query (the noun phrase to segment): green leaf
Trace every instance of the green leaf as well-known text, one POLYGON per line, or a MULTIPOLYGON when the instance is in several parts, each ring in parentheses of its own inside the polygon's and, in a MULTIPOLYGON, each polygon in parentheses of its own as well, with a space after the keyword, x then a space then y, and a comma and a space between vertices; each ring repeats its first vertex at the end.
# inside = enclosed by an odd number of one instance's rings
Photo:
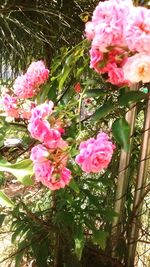
POLYGON ((78 225, 78 227, 74 241, 75 241, 75 252, 77 256, 78 260, 81 260, 83 250, 85 242, 84 236, 81 224, 79 227, 78 225))
POLYGON ((99 245, 101 249, 102 249, 104 250, 106 246, 107 236, 108 238, 108 232, 107 232, 103 230, 94 230, 93 233, 93 238, 94 244, 99 245))
POLYGON ((67 65, 65 65, 62 71, 59 82, 59 91, 61 91, 65 82, 69 75, 72 69, 73 68, 67 65))
POLYGON ((119 216, 118 213, 113 210, 109 208, 108 208, 103 211, 102 212, 103 216, 105 216, 105 217, 108 222, 113 221, 114 217, 118 217, 119 216))
POLYGON ((83 191, 85 195, 88 196, 90 204, 91 204, 98 208, 100 204, 99 201, 99 200, 96 195, 95 197, 90 191, 86 189, 82 189, 82 193, 83 191))
POLYGON ((21 266, 21 262, 25 251, 28 244, 26 240, 24 240, 20 243, 19 243, 18 247, 18 251, 15 258, 15 267, 20 267, 21 266))
POLYGON ((4 192, 0 191, 0 205, 8 207, 12 207, 10 208, 14 207, 14 203, 4 192))
POLYGON ((123 118, 119 119, 118 119, 113 123, 112 127, 112 131, 113 135, 118 143, 120 144, 122 148, 126 151, 128 151, 130 147, 130 127, 127 121, 123 118))
POLYGON ((37 104, 40 104, 46 101, 47 100, 47 96, 51 86, 51 81, 48 82, 42 86, 40 91, 36 98, 37 102, 37 104))
POLYGON ((85 93, 85 96, 90 97, 94 97, 107 95, 105 94, 108 92, 101 89, 89 89, 91 90, 87 90, 85 93))
POLYGON ((52 83, 51 81, 51 85, 48 92, 47 97, 48 99, 54 101, 55 103, 57 96, 57 94, 58 82, 56 78, 52 83))
POLYGON ((68 226, 68 225, 72 225, 74 222, 74 217, 72 213, 67 211, 61 211, 60 213, 59 211, 56 217, 56 219, 57 223, 62 224, 68 226))
POLYGON ((17 237, 19 237, 23 231, 23 235, 28 229, 27 225, 22 223, 23 224, 19 225, 13 233, 11 239, 11 243, 14 243, 16 241, 17 237))
POLYGON ((119 105, 124 106, 128 106, 129 104, 137 102, 145 98, 146 96, 144 92, 138 91, 131 91, 124 93, 119 96, 119 105))
POLYGON ((39 243, 35 242, 34 242, 31 244, 34 255, 36 259, 36 261, 37 267, 45 267, 49 266, 47 264, 47 260, 49 253, 49 244, 47 240, 46 239, 44 240, 37 242, 39 243))
POLYGON ((8 162, 4 159, 1 159, 0 162, 0 172, 8 172, 14 175, 18 180, 19 181, 25 185, 33 185, 33 179, 31 178, 33 175, 33 165, 31 160, 29 159, 24 160, 14 164, 12 164, 8 162))
POLYGON ((6 216, 5 214, 0 214, 0 227, 1 227, 3 223, 6 216))
POLYGON ((80 193, 80 189, 79 189, 78 185, 74 179, 71 179, 70 184, 69 182, 69 187, 75 191, 76 193, 80 193))
POLYGON ((91 117, 92 120, 95 121, 99 120, 104 117, 115 108, 115 104, 113 104, 111 100, 106 103, 104 103, 104 105, 98 109, 96 111, 91 117))

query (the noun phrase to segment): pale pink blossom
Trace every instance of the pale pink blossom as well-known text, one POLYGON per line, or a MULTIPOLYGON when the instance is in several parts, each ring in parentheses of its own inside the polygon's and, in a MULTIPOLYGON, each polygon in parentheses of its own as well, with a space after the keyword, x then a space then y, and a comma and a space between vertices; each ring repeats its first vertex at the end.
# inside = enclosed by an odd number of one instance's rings
POLYGON ((45 66, 44 62, 41 59, 40 61, 32 62, 27 70, 27 74, 30 78, 36 85, 36 87, 40 87, 39 86, 47 81, 49 76, 49 71, 45 66))
POLYGON ((52 101, 48 101, 50 102, 46 102, 37 106, 34 108, 33 108, 31 112, 32 112, 31 121, 33 121, 37 119, 44 119, 52 114, 53 110, 52 111, 54 104, 52 101))
POLYGON ((108 0, 110 1, 99 2, 99 3, 96 7, 93 13, 92 21, 95 23, 100 23, 98 22, 104 20, 107 22, 109 22, 114 17, 117 22, 121 17, 121 20, 126 18, 130 11, 133 7, 133 5, 132 0, 108 0))
POLYGON ((31 98, 36 95, 39 90, 39 89, 32 79, 26 74, 24 75, 18 76, 14 82, 13 86, 14 92, 19 98, 25 99, 27 98, 31 98))
POLYGON ((103 52, 108 52, 110 46, 118 45, 120 46, 124 46, 126 45, 123 34, 123 29, 120 22, 119 21, 117 26, 117 23, 115 21, 111 21, 107 24, 106 22, 100 22, 100 24, 96 25, 95 28, 95 35, 92 42, 92 46, 99 49, 103 52))
POLYGON ((123 65, 123 70, 125 79, 127 79, 132 83, 137 83, 141 81, 144 83, 146 83, 150 82, 150 55, 148 55, 144 53, 138 53, 133 56, 128 58, 124 66, 123 65))
POLYGON ((80 153, 80 154, 76 156, 76 163, 77 163, 81 166, 82 170, 88 173, 97 173, 108 167, 109 164, 111 160, 113 152, 115 148, 115 147, 111 141, 110 142, 109 137, 108 135, 104 133, 100 133, 95 140, 95 138, 91 138, 84 142, 81 142, 80 147, 79 145, 80 153))
POLYGON ((33 162, 40 162, 47 161, 48 155, 49 157, 49 152, 46 147, 40 144, 39 144, 35 146, 31 149, 31 153, 30 157, 33 162))
POLYGON ((94 31, 94 26, 95 26, 93 22, 87 22, 85 25, 85 33, 88 40, 92 40, 93 39, 95 34, 94 31))
POLYGON ((131 10, 130 15, 126 24, 124 28, 124 31, 127 44, 130 50, 134 51, 143 52, 150 54, 150 10, 144 7, 135 7, 135 8, 131 10))
POLYGON ((5 94, 2 95, 1 103, 7 115, 12 117, 17 118, 19 117, 19 114, 17 106, 17 98, 15 97, 10 96, 10 95, 5 93, 5 94))
POLYGON ((48 79, 49 71, 45 66, 43 62, 44 61, 39 61, 35 62, 32 62, 27 71, 24 75, 18 76, 14 82, 13 89, 14 87, 14 92, 18 97, 23 99, 30 98, 31 98, 36 95, 39 91, 39 86, 45 82, 48 79))
POLYGON ((100 2, 95 9, 93 13, 91 24, 87 24, 86 28, 87 38, 93 40, 91 45, 99 49, 103 52, 107 52, 108 51, 110 46, 118 45, 119 46, 126 46, 126 41, 124 37, 124 29, 126 20, 130 10, 133 6, 132 1, 114 0, 109 0, 111 1, 100 2))

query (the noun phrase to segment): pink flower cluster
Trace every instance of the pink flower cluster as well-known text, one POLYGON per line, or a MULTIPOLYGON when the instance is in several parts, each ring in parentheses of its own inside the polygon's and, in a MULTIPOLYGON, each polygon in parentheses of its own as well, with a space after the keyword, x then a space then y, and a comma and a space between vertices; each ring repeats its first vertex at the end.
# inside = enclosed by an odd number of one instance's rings
POLYGON ((115 148, 114 144, 109 140, 109 136, 107 134, 103 133, 99 133, 96 138, 91 138, 84 142, 81 142, 80 147, 79 145, 80 153, 80 154, 76 156, 76 163, 78 163, 81 167, 84 172, 91 173, 97 173, 108 167, 109 162, 110 163, 112 156, 113 152, 115 148))
POLYGON ((31 115, 31 109, 36 106, 35 105, 34 103, 27 99, 34 96, 38 93, 39 89, 40 84, 41 85, 48 79, 49 71, 45 66, 43 62, 44 61, 38 61, 36 62, 32 62, 27 71, 24 75, 18 76, 14 82, 13 86, 14 90, 13 92, 14 94, 13 96, 8 93, 8 90, 2 93, 2 97, 1 101, 0 101, 7 115, 12 117, 15 118, 30 119, 31 115))
POLYGON ((34 169, 36 180, 43 183, 46 186, 52 190, 63 188, 69 184, 71 178, 71 174, 70 170, 66 168, 68 158, 68 154, 67 149, 68 145, 67 142, 62 139, 61 134, 63 129, 59 127, 56 121, 55 124, 51 126, 49 122, 50 116, 52 114, 53 102, 49 101, 48 103, 44 103, 32 109, 32 113, 28 127, 29 132, 30 132, 32 137, 38 140, 42 143, 33 147, 31 151, 31 159, 34 164, 34 169))
POLYGON ((101 74, 107 73, 109 82, 118 86, 127 85, 141 81, 146 82, 150 82, 150 71, 148 75, 147 69, 149 68, 150 48, 150 10, 143 7, 134 7, 131 0, 110 0, 99 3, 93 12, 92 21, 86 23, 85 31, 87 39, 93 42, 90 52, 90 59, 91 57, 90 67, 95 69, 95 71, 101 74), (141 57, 141 64, 139 62, 141 57))
POLYGON ((39 90, 39 86, 43 84, 46 80, 47 81, 49 75, 49 71, 45 66, 43 62, 44 61, 38 61, 36 62, 32 62, 27 71, 24 75, 18 76, 16 80, 15 79, 13 87, 14 89, 14 93, 20 98, 26 99, 27 98, 31 98, 37 94, 39 90))
POLYGON ((35 106, 34 102, 29 101, 31 102, 22 103, 16 96, 14 97, 7 93, 3 93, 5 94, 2 94, 2 98, 1 98, 0 102, 3 107, 3 108, 6 113, 6 115, 14 118, 18 118, 25 119, 29 120, 29 119, 31 116, 31 111, 34 106, 35 106))
POLYGON ((11 97, 9 94, 5 93, 2 97, 1 101, 0 101, 7 115, 7 116, 11 116, 17 118, 19 117, 19 114, 17 106, 17 97, 11 97))

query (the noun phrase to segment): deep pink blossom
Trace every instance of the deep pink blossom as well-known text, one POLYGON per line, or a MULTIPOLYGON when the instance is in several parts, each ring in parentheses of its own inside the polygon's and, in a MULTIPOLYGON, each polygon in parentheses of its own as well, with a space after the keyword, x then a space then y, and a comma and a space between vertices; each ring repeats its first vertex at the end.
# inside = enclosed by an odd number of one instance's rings
POLYGON ((64 167, 61 169, 54 170, 54 168, 51 161, 48 160, 43 162, 35 163, 33 168, 35 173, 35 177, 37 181, 48 187, 49 189, 53 190, 57 190, 61 188, 63 188, 67 185, 68 185, 71 179, 71 171, 65 167, 64 167))
POLYGON ((47 161, 47 157, 49 156, 49 150, 48 152, 47 148, 40 144, 39 144, 35 146, 31 149, 31 153, 30 157, 32 161, 36 162, 40 162, 47 161))
POLYGON ((54 168, 51 161, 49 160, 42 162, 38 162, 34 163, 33 168, 35 175, 35 177, 37 181, 42 183, 46 186, 48 186, 50 182, 54 168))
POLYGON ((80 153, 80 154, 76 156, 76 162, 81 166, 82 170, 88 173, 97 173, 108 167, 109 162, 110 163, 115 146, 113 144, 109 139, 108 135, 104 133, 100 133, 95 140, 95 138, 91 138, 84 142, 81 142, 80 147, 79 145, 80 153))
POLYGON ((50 149, 55 149, 59 147, 59 143, 61 146, 60 140, 61 142, 61 135, 59 131, 55 129, 52 128, 50 129, 46 132, 44 133, 43 138, 44 145, 45 145, 50 149))
POLYGON ((112 63, 114 64, 109 64, 108 71, 108 77, 109 77, 108 81, 112 84, 120 86, 127 85, 129 84, 128 80, 125 79, 123 70, 122 68, 118 68, 116 64, 117 63, 112 63))
POLYGON ((40 142, 44 142, 45 138, 45 136, 48 136, 50 128, 50 124, 45 120, 36 119, 32 121, 31 120, 29 124, 28 125, 28 129, 32 137, 40 141, 40 142))
POLYGON ((51 183, 50 182, 47 186, 52 190, 57 190, 61 188, 63 188, 67 185, 68 185, 71 179, 71 171, 67 168, 65 167, 63 168, 59 170, 59 169, 55 172, 54 172, 52 176, 51 183))
POLYGON ((98 49, 94 47, 93 46, 90 50, 90 68, 94 68, 98 73, 102 73, 103 72, 102 69, 104 65, 104 60, 103 62, 104 57, 102 52, 98 49))
POLYGON ((66 142, 62 140, 61 135, 61 133, 56 129, 50 128, 50 126, 49 122, 45 120, 35 119, 36 120, 31 121, 28 126, 28 129, 32 137, 40 141, 41 143, 42 141, 44 145, 50 149, 63 148, 66 146, 66 142))

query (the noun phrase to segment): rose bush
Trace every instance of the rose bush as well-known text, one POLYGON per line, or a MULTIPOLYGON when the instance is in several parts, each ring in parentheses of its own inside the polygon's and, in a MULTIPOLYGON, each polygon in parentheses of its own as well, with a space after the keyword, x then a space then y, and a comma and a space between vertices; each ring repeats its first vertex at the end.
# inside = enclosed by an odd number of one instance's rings
MULTIPOLYGON (((144 110, 140 102, 148 98, 148 94, 143 92, 143 83, 150 82, 150 56, 147 44, 150 35, 149 30, 149 10, 142 7, 134 7, 131 0, 109 0, 98 4, 93 13, 92 20, 86 23, 85 32, 87 39, 69 50, 65 48, 53 59, 50 72, 42 60, 33 62, 22 75, 18 76, 13 82, 3 89, 1 104, 2 125, 1 130, 4 136, 2 145, 7 143, 7 135, 8 123, 16 129, 14 136, 19 138, 18 146, 2 147, 2 159, 0 163, 0 171, 6 171, 11 173, 20 181, 28 186, 32 184, 30 195, 25 196, 26 207, 18 199, 13 225, 16 225, 16 230, 21 229, 20 236, 30 249, 29 255, 35 254, 39 261, 44 254, 45 256, 43 265, 54 261, 54 254, 61 255, 66 265, 74 260, 77 267, 83 251, 86 255, 87 244, 98 245, 102 250, 110 251, 111 231, 111 225, 113 218, 119 216, 114 211, 115 193, 118 174, 120 149, 130 151, 130 126, 125 118, 126 108, 130 108, 130 103, 136 103, 139 113, 144 110), (129 87, 140 81, 140 91, 133 91, 129 87), (40 239, 40 252, 34 245, 40 239), (32 190, 38 190, 33 198, 32 190), (134 35, 135 44, 131 37, 134 35), (142 43, 143 36, 146 41, 142 43), (74 251, 78 257, 77 261, 74 251)), ((132 172, 136 171, 140 143, 138 139, 134 144, 136 152, 131 163, 132 172)), ((133 184, 128 192, 129 200, 126 206, 126 214, 131 215, 133 184)), ((123 236, 127 228, 129 222, 127 218, 123 226, 123 236)), ((140 129, 135 132, 140 140, 140 129)), ((9 137, 13 138, 11 132, 9 137)))

